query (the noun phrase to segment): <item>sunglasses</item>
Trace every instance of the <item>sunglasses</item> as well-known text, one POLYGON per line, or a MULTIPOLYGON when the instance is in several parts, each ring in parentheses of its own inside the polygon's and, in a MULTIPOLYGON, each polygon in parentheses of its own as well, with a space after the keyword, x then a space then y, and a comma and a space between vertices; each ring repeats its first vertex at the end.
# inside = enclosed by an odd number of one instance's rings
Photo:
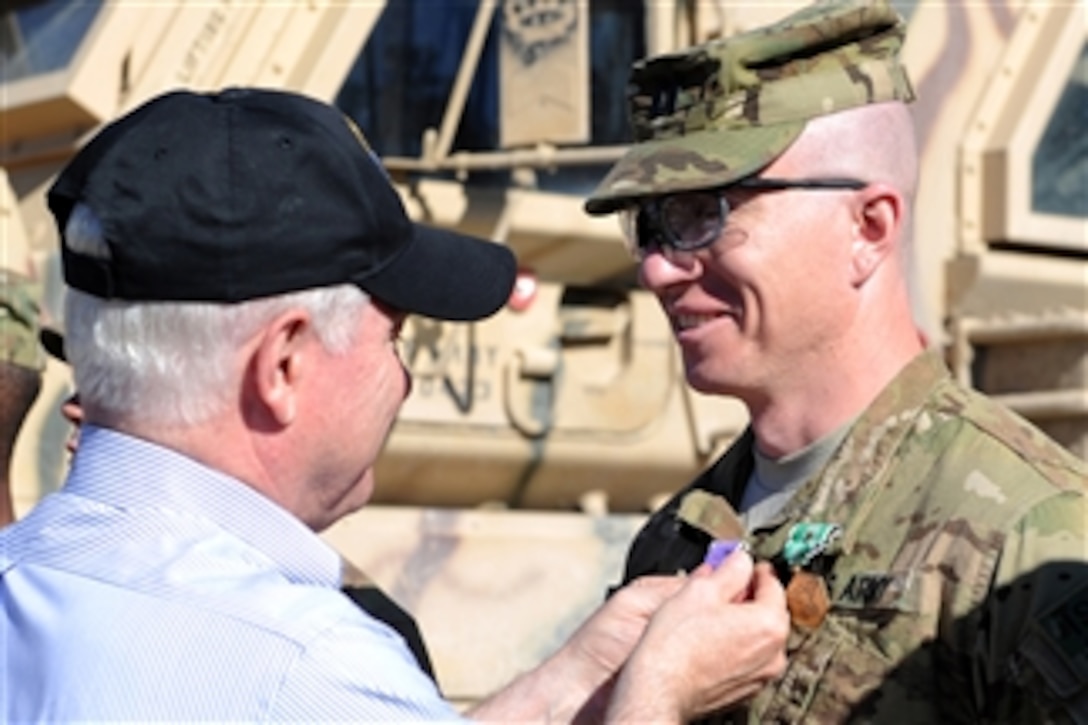
POLYGON ((620 221, 628 250, 636 260, 640 261, 656 250, 690 252, 710 246, 721 234, 727 222, 730 208, 723 192, 728 189, 769 190, 803 189, 808 190, 861 190, 870 184, 858 179, 842 178, 781 179, 758 177, 749 177, 719 188, 679 193, 647 198, 620 211, 620 221))

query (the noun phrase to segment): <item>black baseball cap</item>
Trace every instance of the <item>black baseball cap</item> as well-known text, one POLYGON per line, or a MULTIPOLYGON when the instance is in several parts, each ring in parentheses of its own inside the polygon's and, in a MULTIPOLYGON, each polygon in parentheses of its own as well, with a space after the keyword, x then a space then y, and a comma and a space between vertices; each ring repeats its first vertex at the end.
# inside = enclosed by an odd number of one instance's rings
POLYGON ((175 91, 157 97, 105 127, 64 168, 48 192, 48 203, 62 235, 75 204, 83 202, 98 216, 112 257, 107 261, 76 253, 62 243, 64 278, 71 287, 101 298, 134 301, 178 301, 235 302, 342 283, 353 283, 381 301, 401 310, 444 320, 476 320, 496 312, 508 300, 516 275, 515 255, 499 244, 411 222, 381 163, 355 125, 335 107, 303 95, 272 89, 232 88, 212 93, 175 91))

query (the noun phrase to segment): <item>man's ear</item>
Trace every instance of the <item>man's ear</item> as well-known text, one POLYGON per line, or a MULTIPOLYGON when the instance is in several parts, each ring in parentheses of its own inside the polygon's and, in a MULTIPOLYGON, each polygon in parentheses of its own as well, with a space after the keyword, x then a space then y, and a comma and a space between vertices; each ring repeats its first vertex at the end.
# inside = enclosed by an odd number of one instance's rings
POLYGON ((249 373, 251 377, 250 389, 256 398, 254 402, 263 410, 268 420, 282 427, 293 422, 297 412, 299 385, 306 368, 306 345, 313 333, 313 326, 308 311, 295 309, 283 313, 266 325, 250 359, 249 373))
POLYGON ((855 209, 855 231, 851 256, 851 282, 859 287, 866 282, 889 256, 895 254, 897 245, 901 243, 901 232, 905 202, 899 193, 887 185, 873 184, 859 192, 858 203, 855 209))

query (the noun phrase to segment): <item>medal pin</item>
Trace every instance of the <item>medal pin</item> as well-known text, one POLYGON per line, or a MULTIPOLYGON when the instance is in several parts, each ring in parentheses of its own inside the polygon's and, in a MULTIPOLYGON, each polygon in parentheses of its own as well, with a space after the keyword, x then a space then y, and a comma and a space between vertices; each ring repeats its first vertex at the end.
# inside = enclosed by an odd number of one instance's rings
POLYGON ((791 528, 783 549, 783 555, 792 572, 786 591, 787 604, 792 623, 802 629, 813 630, 819 627, 830 608, 830 596, 824 577, 803 568, 827 549, 831 543, 841 535, 841 529, 838 525, 821 523, 798 523, 791 528))

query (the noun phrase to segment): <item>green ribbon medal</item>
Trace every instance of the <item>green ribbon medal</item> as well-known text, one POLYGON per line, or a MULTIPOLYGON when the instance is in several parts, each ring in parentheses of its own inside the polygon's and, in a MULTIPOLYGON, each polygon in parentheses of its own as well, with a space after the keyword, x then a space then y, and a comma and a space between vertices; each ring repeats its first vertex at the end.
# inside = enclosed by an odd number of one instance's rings
POLYGON ((841 536, 842 530, 838 524, 806 522, 792 525, 783 548, 783 555, 786 562, 791 568, 804 567, 816 557, 828 549, 833 542, 841 536))

